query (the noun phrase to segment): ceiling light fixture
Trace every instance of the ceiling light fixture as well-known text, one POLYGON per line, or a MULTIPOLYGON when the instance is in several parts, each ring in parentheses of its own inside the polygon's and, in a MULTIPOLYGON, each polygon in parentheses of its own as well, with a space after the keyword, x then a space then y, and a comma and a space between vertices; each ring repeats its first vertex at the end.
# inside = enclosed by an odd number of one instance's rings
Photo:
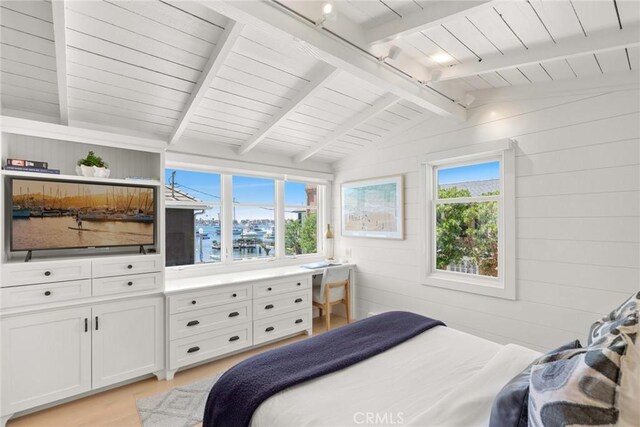
POLYGON ((329 19, 335 19, 335 15, 333 1, 327 1, 321 4, 321 17, 315 24, 316 28, 320 29, 324 27, 325 22, 329 19))
POLYGON ((333 10, 333 6, 334 7, 332 2, 324 2, 322 5, 322 14, 325 16, 331 14, 333 10))
POLYGON ((434 61, 441 64, 446 63, 453 60, 452 56, 446 53, 442 52, 436 54, 431 56, 430 58, 434 61))

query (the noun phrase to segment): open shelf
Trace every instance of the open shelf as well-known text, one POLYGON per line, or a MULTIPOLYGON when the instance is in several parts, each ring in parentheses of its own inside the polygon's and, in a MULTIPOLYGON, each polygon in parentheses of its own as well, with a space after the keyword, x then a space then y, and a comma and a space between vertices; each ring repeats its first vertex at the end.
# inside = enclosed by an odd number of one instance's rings
POLYGON ((28 172, 8 170, 2 170, 1 174, 5 176, 23 178, 34 178, 46 180, 61 180, 83 182, 94 183, 113 184, 136 185, 156 186, 157 188, 163 184, 158 180, 126 179, 111 178, 89 177, 74 175, 41 173, 33 172, 28 172))

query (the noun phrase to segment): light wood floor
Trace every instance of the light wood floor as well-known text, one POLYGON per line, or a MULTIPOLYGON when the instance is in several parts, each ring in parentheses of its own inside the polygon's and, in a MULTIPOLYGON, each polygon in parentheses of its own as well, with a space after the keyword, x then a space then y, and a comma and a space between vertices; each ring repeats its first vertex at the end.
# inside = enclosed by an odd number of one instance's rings
MULTIPOLYGON (((175 387, 209 377, 226 370, 232 366, 252 355, 307 338, 305 334, 266 346, 182 371, 177 373, 172 381, 159 381, 154 378, 147 379, 100 393, 18 418, 9 420, 7 427, 139 427, 140 423, 136 407, 136 400, 168 390, 175 387)), ((314 318, 314 335, 325 331, 324 318, 314 318)), ((346 319, 332 314, 331 319, 332 329, 346 324, 346 319)))

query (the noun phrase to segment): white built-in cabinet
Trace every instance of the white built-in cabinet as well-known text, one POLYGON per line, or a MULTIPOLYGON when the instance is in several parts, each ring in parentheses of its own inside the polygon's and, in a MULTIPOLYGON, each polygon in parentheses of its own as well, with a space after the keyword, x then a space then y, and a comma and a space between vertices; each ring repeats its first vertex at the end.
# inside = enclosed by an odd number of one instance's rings
POLYGON ((2 320, 2 415, 20 411, 96 389, 163 369, 163 337, 162 324, 163 297, 152 297, 32 314, 24 314, 2 320))

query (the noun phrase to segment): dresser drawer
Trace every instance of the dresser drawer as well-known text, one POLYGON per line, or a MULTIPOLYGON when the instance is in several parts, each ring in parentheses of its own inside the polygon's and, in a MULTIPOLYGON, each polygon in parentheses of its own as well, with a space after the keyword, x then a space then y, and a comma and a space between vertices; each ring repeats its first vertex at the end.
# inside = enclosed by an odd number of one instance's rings
POLYGON ((91 260, 78 260, 68 261, 33 261, 25 263, 12 263, 4 264, 2 270, 2 282, 3 286, 16 286, 28 284, 48 283, 75 280, 86 279, 91 277, 91 260))
POLYGON ((290 312, 310 307, 310 292, 307 288, 306 290, 258 299, 253 301, 253 318, 257 320, 272 316, 290 312))
POLYGON ((20 286, 8 288, 3 288, 0 292, 1 298, 0 303, 2 308, 16 307, 29 305, 42 304, 64 301, 68 301, 91 296, 91 279, 71 281, 56 283, 20 286))
POLYGON ((176 340, 170 341, 169 348, 169 369, 174 369, 214 357, 239 350, 251 346, 252 342, 252 331, 251 322, 232 327, 221 329, 200 334, 176 340))
POLYGON ((121 276, 93 279, 92 287, 94 296, 150 291, 157 290, 162 291, 162 277, 161 273, 150 273, 148 274, 121 276))
POLYGON ((217 306, 240 301, 249 300, 252 296, 250 285, 237 285, 233 286, 223 286, 205 291, 193 292, 168 297, 169 301, 170 314, 179 313, 209 307, 217 306))
POLYGON ((311 328, 311 309, 305 309, 289 313, 260 320, 254 321, 254 345, 260 344, 282 337, 311 328))
POLYGON ((144 273, 155 272, 161 271, 162 267, 162 259, 161 255, 132 255, 128 256, 123 256, 94 259, 92 262, 93 277, 103 277, 144 273))
POLYGON ((169 322, 169 339, 173 340, 215 330, 229 327, 243 323, 250 322, 252 319, 251 300, 241 302, 212 307, 171 315, 169 322))
POLYGON ((254 298, 260 298, 268 296, 281 294, 308 288, 310 287, 310 281, 309 277, 303 276, 286 280, 270 281, 263 281, 254 284, 254 298))

